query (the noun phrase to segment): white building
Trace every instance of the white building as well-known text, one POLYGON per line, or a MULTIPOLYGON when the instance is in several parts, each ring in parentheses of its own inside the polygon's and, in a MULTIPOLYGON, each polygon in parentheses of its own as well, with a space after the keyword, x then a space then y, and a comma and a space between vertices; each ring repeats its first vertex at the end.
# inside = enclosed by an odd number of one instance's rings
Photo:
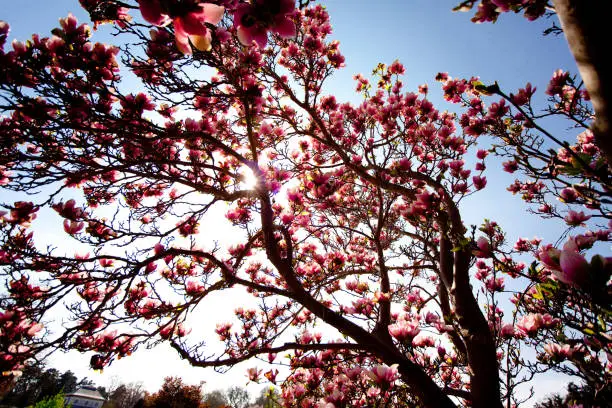
POLYGON ((91 386, 82 386, 72 393, 65 394, 65 405, 71 404, 72 408, 101 408, 105 400, 96 388, 91 386))

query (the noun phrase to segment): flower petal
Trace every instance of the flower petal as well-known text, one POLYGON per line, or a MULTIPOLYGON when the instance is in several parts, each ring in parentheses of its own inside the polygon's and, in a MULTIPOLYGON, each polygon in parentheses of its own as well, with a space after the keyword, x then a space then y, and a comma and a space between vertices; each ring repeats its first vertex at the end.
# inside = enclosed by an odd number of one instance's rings
POLYGON ((233 15, 233 24, 236 29, 238 29, 238 27, 242 25, 242 19, 244 15, 250 12, 252 8, 251 4, 241 3, 236 8, 233 15))
POLYGON ((205 3, 200 5, 202 11, 194 13, 202 20, 207 23, 210 23, 214 25, 218 24, 222 20, 225 10, 223 6, 221 6, 209 3, 205 3))
POLYGON ((194 13, 188 13, 183 16, 177 17, 174 19, 175 29, 176 31, 176 26, 180 25, 181 29, 187 34, 192 35, 206 35, 207 29, 204 25, 203 21, 198 18, 194 13))
POLYGON ((279 14, 287 14, 292 12, 295 8, 295 0, 280 0, 279 10, 280 8, 279 14))
POLYGON ((585 282, 588 277, 590 267, 584 256, 577 252, 565 250, 561 252, 560 261, 561 273, 552 272, 563 282, 569 284, 580 286, 585 282))
POLYGON ((286 17, 277 19, 276 24, 272 27, 272 31, 277 34, 283 38, 291 38, 295 37, 296 33, 296 27, 295 23, 287 18, 286 17))
POLYGON ((177 19, 175 19, 175 38, 177 47, 180 52, 186 55, 190 55, 192 52, 191 47, 189 43, 189 38, 186 32, 182 28, 181 23, 177 24, 177 19))
POLYGON ((247 28, 240 26, 237 31, 237 35, 239 40, 243 45, 248 46, 254 41, 258 44, 260 48, 264 48, 267 43, 267 33, 264 29, 260 29, 256 27, 247 28))
POLYGON ((267 44, 268 37, 267 35, 267 31, 264 29, 258 29, 254 30, 254 39, 260 48, 265 48, 267 44))
POLYGON ((212 40, 210 31, 209 31, 204 35, 193 35, 189 37, 192 43, 195 47, 197 49, 201 51, 210 51, 212 47, 212 40))
POLYGON ((242 26, 237 27, 237 36, 241 44, 245 45, 246 46, 250 45, 253 39, 252 32, 252 30, 250 30, 242 26))
POLYGON ((140 10, 143 18, 148 22, 154 25, 159 26, 163 26, 167 19, 167 16, 162 13, 161 5, 158 0, 139 0, 140 10))

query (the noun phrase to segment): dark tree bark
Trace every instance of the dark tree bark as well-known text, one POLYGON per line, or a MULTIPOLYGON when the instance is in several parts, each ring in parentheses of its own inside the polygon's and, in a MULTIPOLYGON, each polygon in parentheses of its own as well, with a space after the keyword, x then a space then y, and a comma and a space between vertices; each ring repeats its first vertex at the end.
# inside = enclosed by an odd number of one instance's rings
POLYGON ((592 129, 598 145, 602 150, 609 163, 612 163, 612 59, 609 55, 610 44, 612 44, 612 32, 608 26, 612 13, 612 0, 552 0, 570 49, 575 59, 582 78, 590 96, 596 115, 592 129))

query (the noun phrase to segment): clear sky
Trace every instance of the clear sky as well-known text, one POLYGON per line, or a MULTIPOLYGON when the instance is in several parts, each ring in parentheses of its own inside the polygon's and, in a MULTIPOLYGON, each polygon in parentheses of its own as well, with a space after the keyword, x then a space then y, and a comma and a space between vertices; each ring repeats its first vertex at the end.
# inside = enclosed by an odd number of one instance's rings
MULTIPOLYGON (((406 66, 405 90, 415 90, 418 85, 425 83, 430 85, 430 98, 439 106, 445 104, 434 80, 436 73, 445 71, 455 77, 480 76, 485 84, 497 80, 503 89, 512 91, 529 81, 538 87, 541 96, 553 71, 561 67, 576 73, 575 65, 563 37, 544 37, 541 33, 552 21, 529 22, 520 16, 505 15, 495 24, 472 24, 469 13, 454 13, 450 11, 460 0, 330 0, 321 2, 328 7, 334 29, 333 38, 341 41, 341 50, 346 58, 346 67, 333 79, 326 93, 334 93, 339 100, 359 100, 353 92, 354 84, 352 76, 357 73, 368 75, 378 62, 391 63, 397 58, 406 66)), ((166 348, 156 348, 116 362, 101 375, 88 370, 88 358, 75 354, 54 356, 51 364, 62 370, 71 369, 80 377, 87 376, 102 385, 108 385, 111 377, 116 376, 124 382, 142 381, 146 388, 152 391, 158 389, 165 375, 181 375, 187 383, 208 382, 207 390, 234 385, 246 385, 246 378, 242 370, 234 369, 224 376, 215 375, 212 371, 191 369, 180 362, 174 352, 166 348)), ((517 218, 524 220, 524 212, 516 212, 521 200, 506 193, 505 188, 512 181, 505 174, 497 173, 493 183, 490 174, 486 195, 478 194, 479 203, 467 200, 463 205, 470 223, 479 223, 484 218, 493 218, 505 227, 510 238, 539 236, 553 240, 557 232, 533 218, 526 222, 517 222, 517 218)), ((0 0, 0 18, 11 24, 11 38, 26 39, 35 32, 45 35, 58 24, 58 19, 72 12, 82 21, 87 21, 87 16, 81 9, 77 0, 0 0)), ((559 385, 553 377, 538 382, 538 391, 559 390, 559 385)), ((103 26, 94 36, 96 41, 113 41, 103 26)))

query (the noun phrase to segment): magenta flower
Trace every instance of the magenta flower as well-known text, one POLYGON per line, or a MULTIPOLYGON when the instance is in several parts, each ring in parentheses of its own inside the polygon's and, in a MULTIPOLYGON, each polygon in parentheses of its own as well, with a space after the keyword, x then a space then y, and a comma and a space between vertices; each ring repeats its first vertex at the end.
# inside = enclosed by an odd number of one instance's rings
POLYGON ((550 244, 546 244, 539 249, 537 256, 544 265, 550 269, 559 269, 560 267, 559 263, 559 259, 561 252, 556 248, 555 248, 550 244))
POLYGON ((567 284, 578 286, 582 286, 589 277, 590 266, 584 256, 580 253, 568 250, 563 250, 560 255, 560 270, 552 270, 553 274, 561 281, 567 284))
POLYGON ((473 251, 474 255, 479 258, 487 258, 491 256, 492 250, 491 245, 488 239, 484 237, 479 237, 477 241, 476 242, 477 249, 473 251))
POLYGON ((84 222, 81 222, 65 219, 63 225, 64 225, 64 229, 68 234, 73 235, 79 232, 83 229, 84 225, 84 222))
POLYGON ((184 54, 191 54, 192 51, 190 43, 194 45, 196 49, 203 51, 207 51, 211 49, 211 34, 205 24, 208 23, 215 25, 221 21, 224 13, 224 7, 210 3, 193 2, 193 7, 185 7, 175 10, 167 10, 159 0, 139 0, 141 14, 146 21, 157 26, 164 26, 173 21, 177 48, 184 54))
POLYGON ((249 45, 254 41, 258 44, 260 48, 264 48, 267 43, 267 34, 269 30, 285 38, 289 38, 296 35, 296 27, 294 22, 289 18, 295 9, 295 0, 256 0, 252 3, 243 3, 239 5, 234 13, 234 27, 236 28, 238 38, 243 45, 249 45))
POLYGON ((567 215, 564 219, 568 225, 573 226, 578 226, 583 225, 583 223, 591 218, 591 216, 589 215, 585 215, 585 213, 581 211, 579 212, 573 211, 575 210, 570 210, 567 215))
POLYGON ((143 17, 146 21, 154 25, 158 26, 162 26, 170 23, 170 19, 168 15, 164 13, 162 6, 159 0, 137 0, 140 6, 140 10, 143 17))
POLYGON ((487 184, 487 180, 486 177, 482 176, 473 176, 472 180, 473 180, 474 187, 478 190, 479 190, 483 189, 486 185, 487 184))
POLYGON ((502 163, 504 171, 508 172, 509 173, 514 173, 517 169, 518 171, 518 163, 515 161, 514 160, 505 162, 502 163))
POLYGON ((378 365, 374 367, 370 370, 366 371, 367 376, 378 384, 390 384, 398 378, 397 363, 389 367, 385 365, 378 365))
POLYGON ((509 323, 504 325, 503 325, 500 332, 501 336, 507 338, 513 337, 515 334, 515 330, 513 325, 509 323))
POLYGON ((530 336, 534 335, 542 326, 543 328, 543 322, 542 315, 538 313, 537 314, 529 313, 521 318, 517 323, 516 327, 523 333, 530 336))
POLYGON ((576 190, 572 188, 564 188, 560 193, 560 198, 562 202, 568 203, 575 202, 578 197, 576 190))
POLYGON ((554 343, 547 343, 544 347, 545 352, 553 359, 561 360, 561 361, 571 357, 572 351, 570 345, 566 344, 562 345, 554 343))
POLYGON ((571 238, 564 246, 562 250, 553 247, 549 244, 541 247, 536 255, 548 270, 549 269, 558 280, 566 284, 576 286, 582 286, 587 283, 590 273, 591 267, 583 255, 579 251, 579 247, 575 238, 571 238))
POLYGON ((408 322, 404 320, 400 320, 396 323, 388 326, 389 333, 395 338, 401 342, 405 341, 405 340, 414 338, 420 331, 418 324, 418 322, 414 321, 408 322))

